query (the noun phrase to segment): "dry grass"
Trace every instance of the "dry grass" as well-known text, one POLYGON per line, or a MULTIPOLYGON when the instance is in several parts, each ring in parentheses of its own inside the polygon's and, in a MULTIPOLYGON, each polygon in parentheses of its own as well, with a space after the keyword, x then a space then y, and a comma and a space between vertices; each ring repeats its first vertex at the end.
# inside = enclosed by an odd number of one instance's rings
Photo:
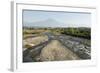
POLYGON ((23 47, 27 48, 33 46, 34 46, 41 43, 42 42, 49 40, 48 39, 48 37, 46 36, 36 36, 38 37, 28 38, 23 40, 23 47))

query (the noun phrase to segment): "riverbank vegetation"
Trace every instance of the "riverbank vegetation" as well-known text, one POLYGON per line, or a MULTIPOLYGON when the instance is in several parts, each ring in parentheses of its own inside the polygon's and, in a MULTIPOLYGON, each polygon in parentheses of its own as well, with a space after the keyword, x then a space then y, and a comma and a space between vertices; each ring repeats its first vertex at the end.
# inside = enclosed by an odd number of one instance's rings
POLYGON ((40 34, 46 32, 51 32, 55 34, 63 34, 72 36, 77 37, 89 39, 91 39, 91 28, 83 27, 75 27, 61 28, 34 28, 32 27, 28 28, 30 27, 25 28, 24 26, 23 31, 24 38, 26 38, 34 35, 34 36, 38 35, 42 35, 40 34))

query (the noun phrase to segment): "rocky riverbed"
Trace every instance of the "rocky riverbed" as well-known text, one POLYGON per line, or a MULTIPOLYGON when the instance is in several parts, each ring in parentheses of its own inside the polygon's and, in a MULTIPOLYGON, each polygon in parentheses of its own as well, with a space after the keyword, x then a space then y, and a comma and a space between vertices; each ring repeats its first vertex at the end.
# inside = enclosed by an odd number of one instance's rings
POLYGON ((33 61, 37 62, 50 61, 56 61, 71 60, 78 60, 91 59, 91 42, 90 40, 81 38, 75 37, 70 36, 61 34, 62 35, 57 35, 50 33, 46 32, 45 34, 44 32, 42 37, 38 36, 39 37, 35 37, 31 38, 33 37, 24 40, 24 44, 24 45, 28 45, 27 44, 27 43, 31 46, 29 46, 23 50, 23 62, 35 62, 33 61), (25 42, 27 42, 26 44, 25 42), (32 45, 33 44, 35 45, 32 45))

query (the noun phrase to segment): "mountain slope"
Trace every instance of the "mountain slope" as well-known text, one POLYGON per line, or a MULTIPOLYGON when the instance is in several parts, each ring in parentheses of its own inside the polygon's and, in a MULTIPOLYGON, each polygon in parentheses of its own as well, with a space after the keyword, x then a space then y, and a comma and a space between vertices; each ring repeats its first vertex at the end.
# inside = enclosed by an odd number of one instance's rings
POLYGON ((60 22, 53 19, 46 19, 48 20, 39 21, 31 23, 26 23, 23 25, 28 27, 30 26, 31 27, 65 27, 65 24, 60 22))

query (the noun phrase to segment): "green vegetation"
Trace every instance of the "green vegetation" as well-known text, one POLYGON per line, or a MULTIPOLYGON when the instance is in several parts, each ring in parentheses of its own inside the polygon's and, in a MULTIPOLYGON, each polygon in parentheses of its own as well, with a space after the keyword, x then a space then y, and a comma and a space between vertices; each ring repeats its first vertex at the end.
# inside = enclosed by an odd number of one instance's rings
POLYGON ((67 28, 49 28, 51 27, 45 28, 34 28, 30 27, 32 28, 24 28, 23 33, 24 35, 29 34, 27 35, 32 34, 30 35, 34 34, 34 35, 43 33, 44 32, 51 32, 55 34, 62 34, 69 35, 73 36, 78 37, 89 39, 91 39, 91 28, 79 27, 80 28, 76 27, 78 28, 71 27, 67 28))
POLYGON ((90 39, 91 37, 91 29, 89 28, 66 28, 61 31, 62 34, 71 35, 72 36, 85 38, 90 39))

